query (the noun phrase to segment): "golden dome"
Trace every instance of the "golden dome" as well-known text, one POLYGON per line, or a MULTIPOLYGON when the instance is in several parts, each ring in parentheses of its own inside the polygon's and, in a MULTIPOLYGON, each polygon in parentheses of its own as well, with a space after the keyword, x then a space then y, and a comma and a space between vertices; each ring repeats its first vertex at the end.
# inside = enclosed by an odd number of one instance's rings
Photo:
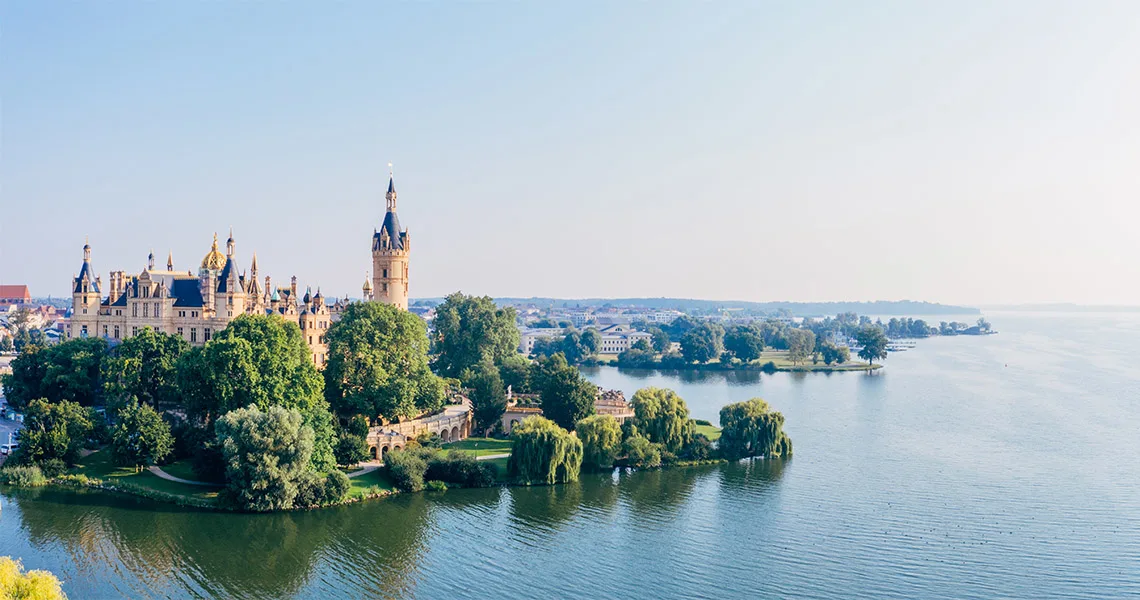
POLYGON ((223 269, 226 263, 226 257, 219 251, 218 246, 217 234, 215 233, 211 250, 203 259, 201 263, 201 268, 215 271, 223 269))

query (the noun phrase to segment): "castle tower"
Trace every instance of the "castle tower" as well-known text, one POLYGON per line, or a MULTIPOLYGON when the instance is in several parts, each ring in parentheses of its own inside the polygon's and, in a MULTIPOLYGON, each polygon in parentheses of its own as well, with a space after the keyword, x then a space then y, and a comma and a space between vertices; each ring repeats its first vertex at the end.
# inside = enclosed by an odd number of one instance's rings
POLYGON ((372 247, 373 264, 372 273, 373 284, 372 294, 373 300, 394 305, 403 310, 407 310, 409 290, 408 285, 410 241, 407 229, 401 230, 396 210, 397 196, 394 186, 394 178, 390 175, 389 187, 386 196, 387 210, 381 228, 374 233, 372 247))
POLYGON ((83 261, 80 272, 73 280, 73 314, 67 329, 69 338, 94 337, 98 335, 96 328, 101 301, 100 282, 91 265, 91 247, 86 242, 83 248, 83 261))

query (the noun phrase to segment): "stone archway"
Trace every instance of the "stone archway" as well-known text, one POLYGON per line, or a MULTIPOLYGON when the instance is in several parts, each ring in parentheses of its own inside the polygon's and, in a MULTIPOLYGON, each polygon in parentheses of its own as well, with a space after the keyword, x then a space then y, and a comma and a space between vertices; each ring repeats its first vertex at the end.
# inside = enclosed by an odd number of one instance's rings
POLYGON ((445 428, 441 430, 439 434, 441 439, 443 443, 448 443, 449 439, 448 430, 445 428))
POLYGON ((452 428, 451 435, 452 442, 459 441, 460 437, 460 432, 458 426, 452 428))
POLYGON ((514 429, 519 423, 520 421, 517 419, 512 419, 509 424, 508 433, 514 429))
POLYGON ((381 448, 379 458, 382 459, 386 458, 387 454, 388 454, 390 449, 387 445, 386 445, 381 448))
POLYGON ((375 461, 378 457, 378 450, 376 446, 371 446, 369 450, 371 458, 375 461))

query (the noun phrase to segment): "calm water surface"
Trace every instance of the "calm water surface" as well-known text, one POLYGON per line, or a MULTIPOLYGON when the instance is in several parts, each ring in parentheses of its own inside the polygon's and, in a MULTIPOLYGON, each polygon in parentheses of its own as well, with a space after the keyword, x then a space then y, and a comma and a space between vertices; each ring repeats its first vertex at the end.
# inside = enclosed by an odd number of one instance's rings
POLYGON ((645 385, 669 386, 681 392, 696 417, 714 420, 721 405, 760 395, 783 412, 797 452, 793 460, 587 477, 578 485, 526 489, 454 490, 441 495, 418 494, 309 513, 246 515, 188 512, 129 498, 57 490, 5 491, 0 519, 0 555, 19 555, 30 568, 46 568, 60 575, 72 598, 132 597, 351 598, 357 597, 804 598, 1140 598, 1140 367, 1140 315, 993 314, 1000 336, 923 339, 916 350, 891 355, 883 372, 870 374, 676 374, 598 369, 586 373, 594 382, 631 393, 645 385))

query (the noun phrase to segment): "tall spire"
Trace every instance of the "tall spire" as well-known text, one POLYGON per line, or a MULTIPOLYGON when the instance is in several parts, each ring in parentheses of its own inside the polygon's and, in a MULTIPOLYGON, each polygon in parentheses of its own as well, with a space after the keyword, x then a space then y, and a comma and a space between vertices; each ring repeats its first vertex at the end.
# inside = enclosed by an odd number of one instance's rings
POLYGON ((84 252, 84 262, 89 264, 91 255, 91 248, 89 244, 89 239, 85 236, 85 244, 83 248, 84 252))
POLYGON ((233 236, 233 231, 231 225, 229 233, 229 237, 227 241, 227 256, 231 258, 234 254, 235 248, 235 242, 233 236))
POLYGON ((172 272, 173 271, 173 267, 172 250, 168 252, 167 270, 172 272))
POLYGON ((392 163, 389 163, 390 179, 388 189, 386 194, 387 208, 388 213, 396 210, 397 198, 397 194, 394 185, 394 177, 392 169, 392 163))
POLYGON ((148 259, 147 268, 148 271, 153 271, 155 267, 155 259, 154 254, 152 249, 148 255, 148 259))

